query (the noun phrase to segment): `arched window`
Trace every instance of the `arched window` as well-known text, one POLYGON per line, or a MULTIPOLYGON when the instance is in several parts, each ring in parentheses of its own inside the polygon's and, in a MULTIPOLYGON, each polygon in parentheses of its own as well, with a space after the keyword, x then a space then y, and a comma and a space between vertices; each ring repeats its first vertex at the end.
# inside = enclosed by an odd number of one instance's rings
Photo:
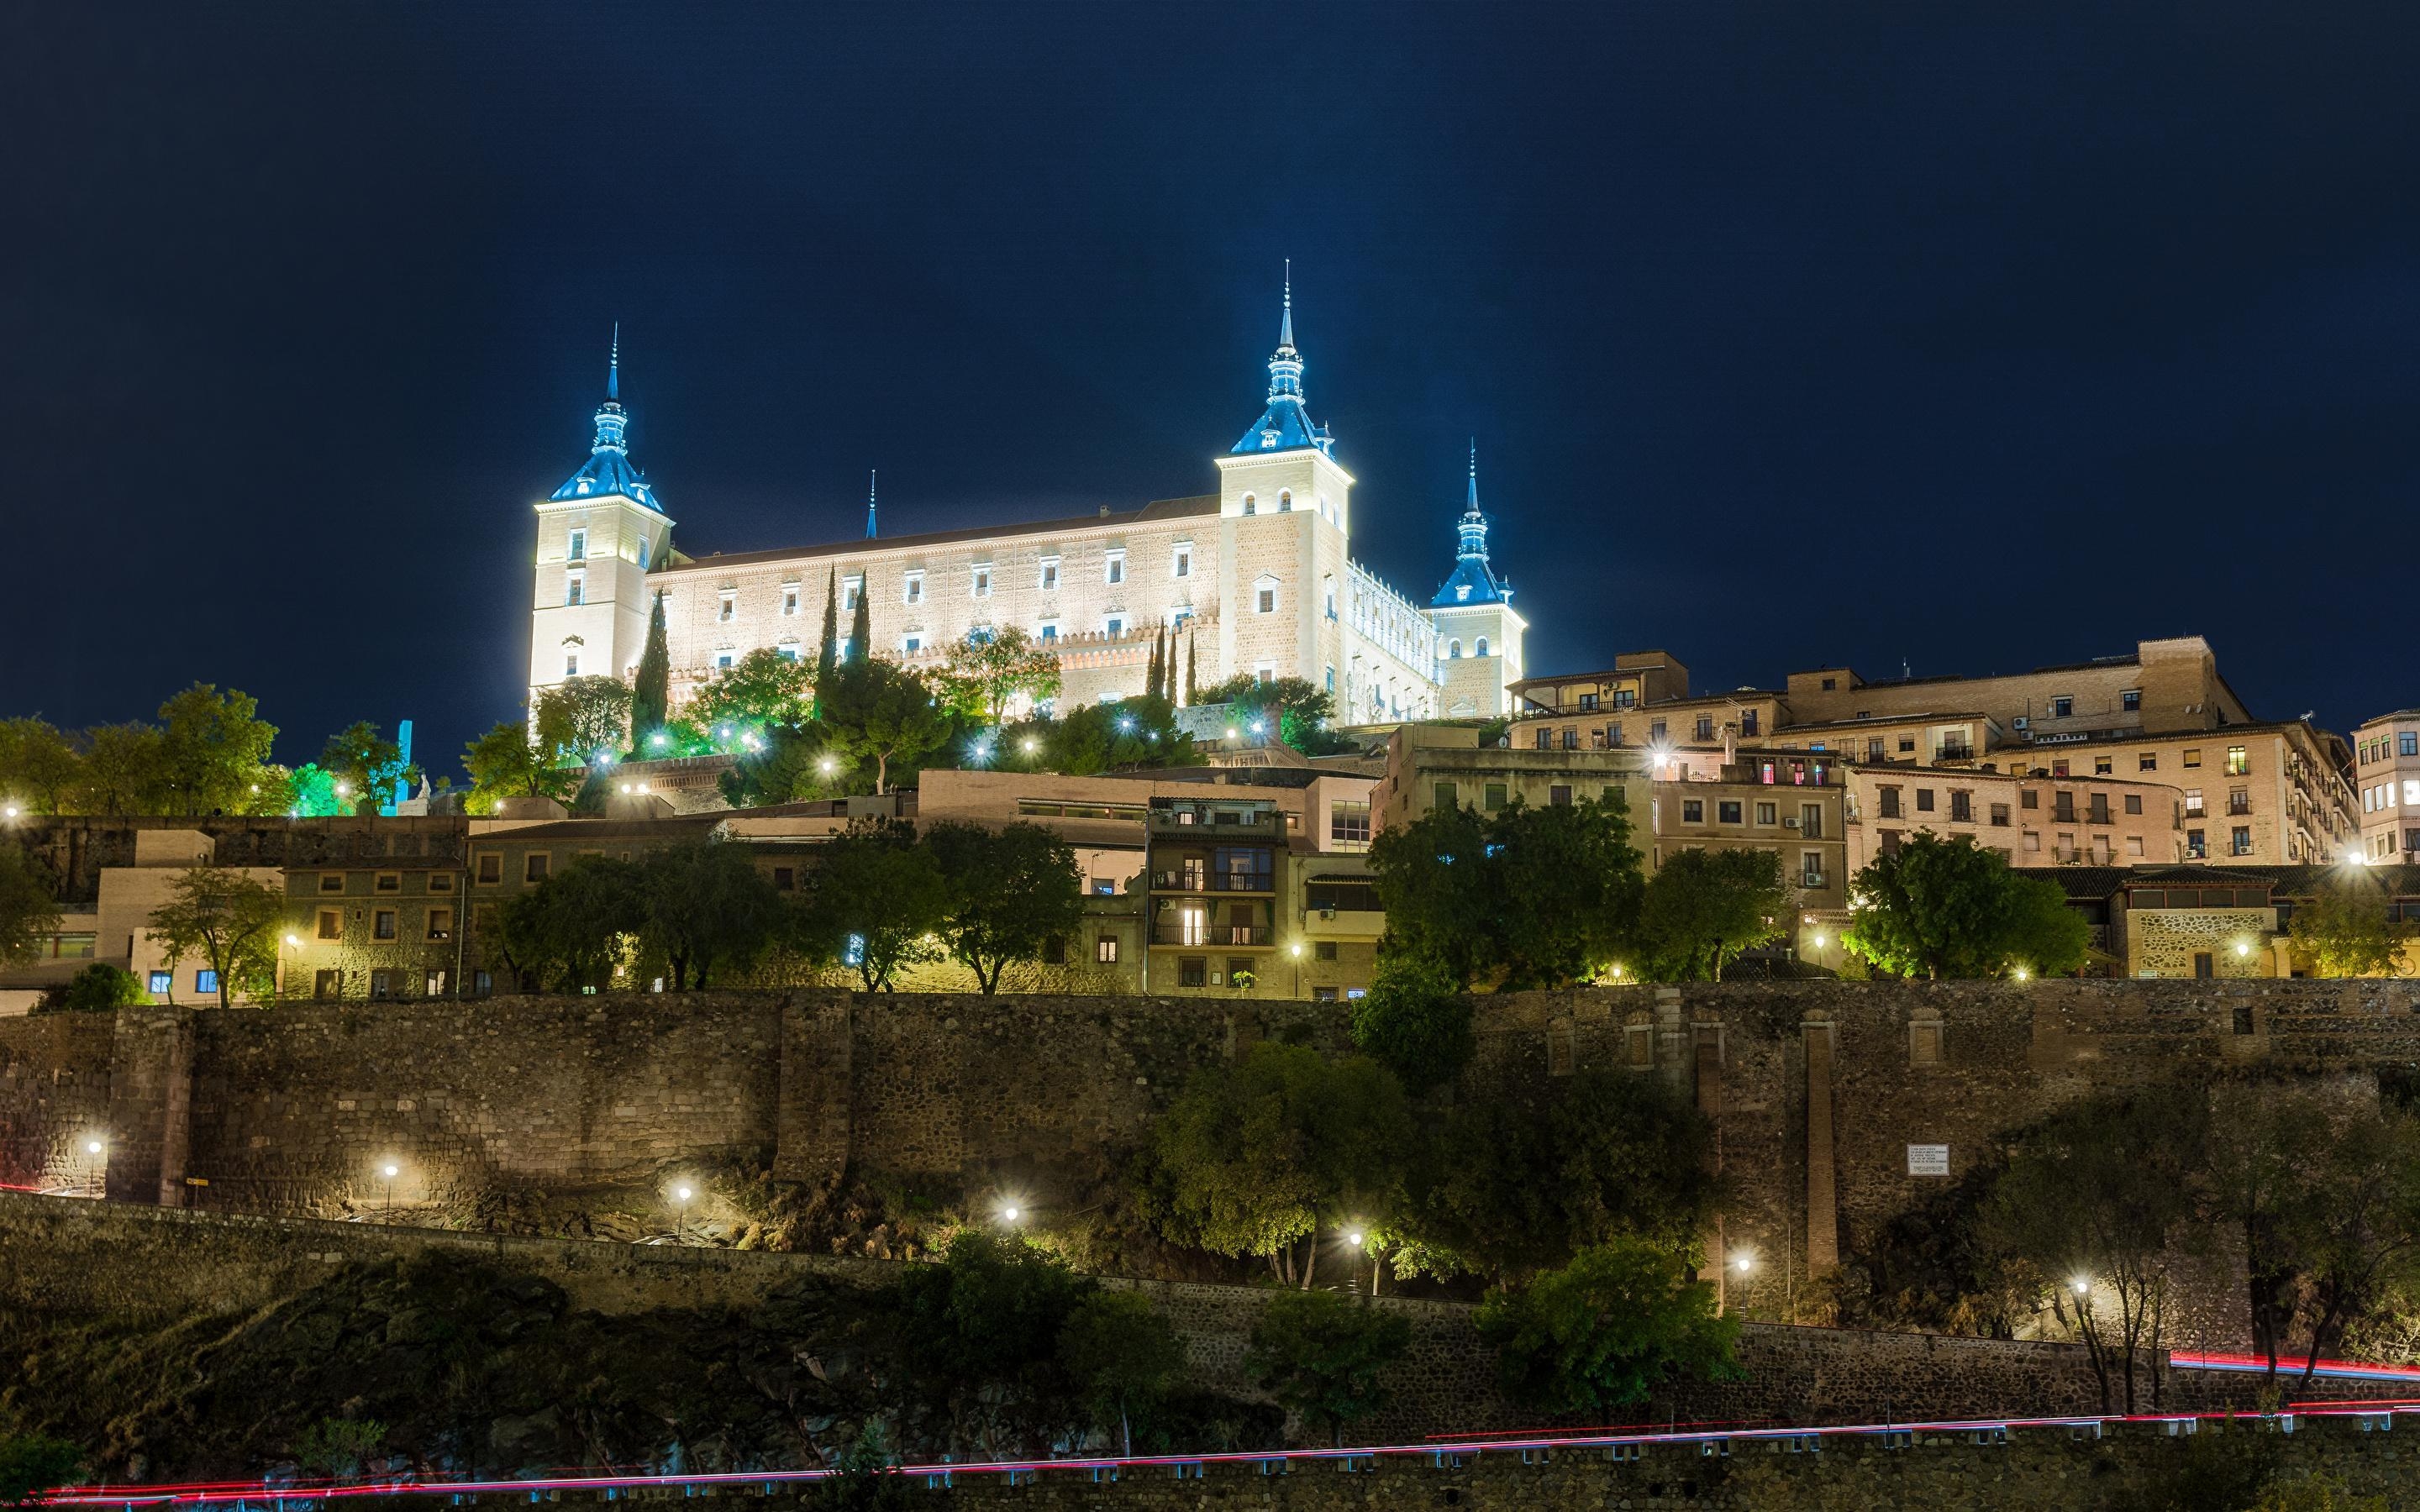
POLYGON ((1483 658, 1488 656, 1488 644, 1485 637, 1479 637, 1476 642, 1476 656, 1483 658))
POLYGON ((1255 516, 1257 511, 1255 495, 1248 494, 1243 497, 1241 504, 1241 513, 1245 516, 1255 516))
POLYGON ((1279 497, 1278 511, 1283 513, 1292 511, 1292 503, 1290 490, 1280 490, 1279 497))
POLYGON ((1462 644, 1458 638, 1449 640, 1449 659, 1459 659, 1462 656, 1462 644))

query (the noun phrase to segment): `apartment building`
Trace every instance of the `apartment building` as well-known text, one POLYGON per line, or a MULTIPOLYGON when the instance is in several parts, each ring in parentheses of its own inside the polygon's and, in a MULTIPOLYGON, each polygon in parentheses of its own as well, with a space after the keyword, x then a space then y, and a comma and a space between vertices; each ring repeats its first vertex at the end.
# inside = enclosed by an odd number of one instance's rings
POLYGON ((2184 794, 2171 784, 2102 777, 2044 777, 1972 765, 1952 767, 1844 764, 1848 799, 1848 865, 1853 872, 1917 833, 1967 837, 2018 867, 2070 865, 2124 866, 2176 864, 2185 859, 2184 794))
POLYGON ((1528 807, 1566 804, 1622 794, 1636 831, 1642 831, 1648 796, 1648 752, 1637 748, 1538 747, 1516 744, 1482 746, 1475 726, 1407 723, 1389 733, 1388 774, 1373 795, 1377 828, 1414 822, 1438 807, 1470 806, 1493 812, 1517 799, 1528 807))
POLYGON ((2359 726, 2352 736, 2362 854, 2372 864, 2420 861, 2420 708, 2411 708, 2378 717, 2359 726))
POLYGON ((1580 719, 1598 715, 1618 716, 1649 705, 1689 696, 1689 669, 1667 653, 1657 650, 1619 655, 1613 668, 1602 671, 1525 678, 1508 685, 1514 717, 1564 717, 1580 719))
POLYGON ((1849 873, 1842 770, 1823 756, 1755 750, 1728 765, 1678 762, 1670 764, 1676 776, 1652 782, 1645 837, 1638 841, 1651 873, 1681 849, 1761 850, 1776 855, 1796 912, 1828 917, 1845 914, 1849 873))

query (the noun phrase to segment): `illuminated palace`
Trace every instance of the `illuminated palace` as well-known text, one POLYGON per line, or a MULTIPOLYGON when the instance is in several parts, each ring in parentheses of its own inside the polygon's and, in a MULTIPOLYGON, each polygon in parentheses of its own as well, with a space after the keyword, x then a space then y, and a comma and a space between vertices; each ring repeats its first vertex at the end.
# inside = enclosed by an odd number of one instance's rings
POLYGON ((1473 460, 1451 573, 1424 608, 1352 559, 1353 478, 1336 459, 1333 437, 1307 414, 1288 290, 1264 412, 1217 463, 1218 492, 1081 517, 877 539, 871 498, 864 538, 786 549, 690 557, 675 550, 668 506, 630 459, 615 351, 588 462, 536 509, 530 676, 533 691, 578 675, 631 675, 644 649, 652 600, 663 596, 676 702, 756 648, 806 659, 816 654, 829 584, 836 584, 844 634, 861 594, 867 596, 872 646, 911 666, 939 664, 957 642, 1017 625, 1060 655, 1065 704, 1141 693, 1152 645, 1163 625, 1179 631, 1179 657, 1204 688, 1237 673, 1303 678, 1334 693, 1342 720, 1357 724, 1437 716, 1497 716, 1509 708, 1508 686, 1522 680, 1524 623, 1490 561, 1473 460))

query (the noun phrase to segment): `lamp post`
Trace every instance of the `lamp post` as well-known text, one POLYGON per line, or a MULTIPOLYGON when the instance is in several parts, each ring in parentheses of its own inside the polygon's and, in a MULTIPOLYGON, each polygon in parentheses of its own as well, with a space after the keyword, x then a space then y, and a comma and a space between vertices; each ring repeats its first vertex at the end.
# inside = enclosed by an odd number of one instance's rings
POLYGON ((399 1168, 396 1164, 390 1163, 383 1165, 381 1169, 384 1190, 384 1223, 391 1227, 392 1221, 392 1192, 395 1180, 399 1173, 399 1168))
POLYGON ((676 1187, 675 1194, 676 1200, 676 1219, 675 1241, 677 1244, 686 1245, 687 1209, 693 1195, 692 1188, 686 1184, 676 1187))

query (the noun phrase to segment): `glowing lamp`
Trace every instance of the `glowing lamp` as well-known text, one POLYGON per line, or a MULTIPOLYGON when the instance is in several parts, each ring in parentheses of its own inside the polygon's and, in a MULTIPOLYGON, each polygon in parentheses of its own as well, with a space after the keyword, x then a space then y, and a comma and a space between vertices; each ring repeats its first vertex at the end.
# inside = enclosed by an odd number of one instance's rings
POLYGON ((1743 1254, 1735 1257, 1733 1262, 1734 1268, 1742 1273, 1745 1273, 1753 1270, 1754 1262, 1752 1256, 1743 1254))
POLYGON ((392 1163, 382 1166, 382 1173, 385 1178, 392 1180, 399 1174, 399 1167, 392 1163))
POLYGON ((2247 942, 2239 942, 2236 946, 2236 952, 2239 957, 2247 957, 2251 952, 2251 945, 2247 942))
POLYGON ((87 1154, 98 1155, 103 1151, 103 1143, 98 1139, 87 1140, 86 1147, 87 1154))
POLYGON ((1812 945, 1819 949, 1824 948, 1826 941, 1826 936, 1820 933, 1812 936, 1812 945))
POLYGON ((2082 1277, 2075 1277, 2071 1283, 2072 1291, 2079 1296, 2085 1295, 2088 1292, 2089 1287, 2088 1279, 2082 1277))
POLYGON ((1294 957, 1300 958, 1303 953, 1303 947, 1298 941, 1290 946, 1290 952, 1294 957))
POLYGON ((1020 1208, 1012 1205, 1002 1208, 1001 1216, 1006 1222, 1013 1223, 1018 1221, 1020 1214, 1020 1208))
POLYGON ((678 1200, 685 1203, 690 1200, 693 1194, 690 1187, 685 1185, 676 1188, 675 1195, 678 1200))
POLYGON ((286 942, 289 947, 299 947, 301 943, 299 936, 290 933, 285 936, 286 942))
POLYGON ((1022 742, 1021 748, 1026 753, 1031 754, 1036 751, 1038 748, 1038 742, 1029 737, 1022 742))
POLYGON ((836 763, 830 758, 827 757, 818 762, 819 769, 824 775, 829 775, 836 770, 836 763))
POLYGON ((1349 1242, 1357 1247, 1361 1247, 1364 1242, 1364 1235, 1358 1230, 1348 1233, 1347 1237, 1349 1242))
POLYGON ((2030 974, 2026 967, 2019 966, 2013 969, 2011 973, 2012 980, 2019 982, 2029 980, 2030 974))

